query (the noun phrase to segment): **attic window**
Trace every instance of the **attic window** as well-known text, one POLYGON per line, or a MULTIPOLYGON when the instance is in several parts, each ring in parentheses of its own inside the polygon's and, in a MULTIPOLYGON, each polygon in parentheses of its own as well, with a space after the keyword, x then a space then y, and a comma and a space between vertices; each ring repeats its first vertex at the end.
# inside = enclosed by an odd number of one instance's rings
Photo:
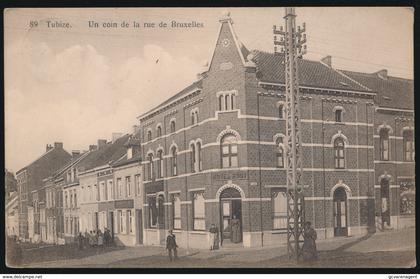
POLYGON ((391 100, 391 98, 387 96, 382 96, 383 99, 387 100, 391 100))
POLYGON ((339 81, 340 85, 347 87, 350 85, 344 82, 340 81, 340 83, 339 81))

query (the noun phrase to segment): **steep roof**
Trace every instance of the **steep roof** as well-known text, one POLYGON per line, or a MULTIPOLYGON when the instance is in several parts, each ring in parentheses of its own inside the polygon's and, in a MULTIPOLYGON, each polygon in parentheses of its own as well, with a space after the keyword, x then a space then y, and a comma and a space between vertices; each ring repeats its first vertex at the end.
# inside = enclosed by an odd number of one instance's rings
POLYGON ((111 163, 121 158, 126 152, 126 148, 124 145, 127 141, 129 137, 129 133, 112 142, 110 142, 96 150, 90 152, 78 165, 78 169, 81 171, 86 171, 90 169, 110 163, 111 163))
POLYGON ((377 73, 363 73, 351 71, 342 70, 342 72, 351 78, 361 83, 371 89, 377 92, 377 97, 376 95, 375 101, 378 105, 382 107, 404 109, 414 109, 414 84, 413 80, 406 79, 389 76, 385 78, 380 77, 377 73))
MULTIPOLYGON (((303 60, 299 60, 299 84, 303 86, 334 89, 361 91, 370 91, 362 86, 341 74, 337 71, 329 67, 318 61, 314 61, 302 59, 303 60)), ((252 60, 256 63, 257 71, 259 71, 260 81, 285 84, 285 74, 284 55, 271 53, 255 50, 253 52, 255 56, 252 60)))

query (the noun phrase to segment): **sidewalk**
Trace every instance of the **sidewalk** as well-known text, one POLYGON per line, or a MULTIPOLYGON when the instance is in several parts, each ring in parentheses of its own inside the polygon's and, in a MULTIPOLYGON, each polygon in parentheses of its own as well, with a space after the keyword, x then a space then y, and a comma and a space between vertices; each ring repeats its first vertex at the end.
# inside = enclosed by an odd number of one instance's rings
MULTIPOLYGON (((371 254, 380 255, 382 251, 415 251, 415 228, 389 231, 362 236, 341 237, 322 240, 317 241, 317 247, 320 255, 323 255, 324 260, 328 261, 332 258, 339 257, 349 257, 349 255, 363 253, 367 255, 371 254)), ((30 265, 34 267, 104 267, 108 266, 119 267, 124 267, 128 266, 137 267, 168 267, 167 260, 167 253, 164 247, 150 246, 139 246, 135 247, 127 247, 123 249, 102 254, 90 256, 79 259, 63 260, 30 265), (158 265, 161 262, 165 264, 162 266, 158 265), (140 265, 142 263, 146 265, 140 265)), ((286 245, 281 245, 277 246, 263 247, 254 248, 232 247, 227 248, 223 246, 221 249, 212 251, 208 250, 187 249, 179 249, 178 254, 181 261, 178 267, 182 267, 182 262, 189 263, 198 263, 202 262, 204 266, 212 262, 219 264, 223 264, 229 267, 231 263, 241 263, 246 267, 249 265, 257 266, 261 263, 268 262, 279 261, 279 259, 287 259, 287 249, 286 245)))

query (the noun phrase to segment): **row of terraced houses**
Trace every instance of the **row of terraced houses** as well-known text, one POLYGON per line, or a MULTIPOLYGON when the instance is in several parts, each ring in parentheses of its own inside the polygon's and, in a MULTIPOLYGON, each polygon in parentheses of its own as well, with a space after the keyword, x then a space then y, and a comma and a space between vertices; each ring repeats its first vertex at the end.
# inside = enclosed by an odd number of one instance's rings
MULTIPOLYGON (((153 109, 138 116, 138 123, 131 134, 115 135, 112 141, 100 140, 85 152, 67 153, 60 142, 47 147, 46 153, 34 162, 17 172, 19 203, 19 237, 26 240, 59 243, 71 242, 79 232, 109 228, 115 241, 123 245, 163 245, 168 229, 173 229, 180 246, 202 248, 207 241, 209 228, 212 223, 218 227, 225 244, 229 243, 231 218, 240 219, 241 243, 244 247, 267 246, 286 242, 287 216, 286 212, 285 129, 285 82, 283 56, 255 50, 250 52, 235 35, 232 18, 226 16, 220 20, 220 27, 212 56, 206 68, 191 85, 153 109)), ((305 200, 305 218, 313 223, 320 239, 368 233, 376 230, 397 229, 414 225, 415 192, 414 133, 414 96, 413 81, 389 76, 385 69, 372 74, 335 69, 329 55, 320 61, 300 60, 299 69, 303 159, 303 180, 305 200)))

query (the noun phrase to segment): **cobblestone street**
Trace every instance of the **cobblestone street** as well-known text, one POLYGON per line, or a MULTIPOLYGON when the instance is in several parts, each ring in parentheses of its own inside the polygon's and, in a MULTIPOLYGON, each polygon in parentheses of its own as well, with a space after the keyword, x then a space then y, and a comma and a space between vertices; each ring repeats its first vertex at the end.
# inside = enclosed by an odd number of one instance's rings
MULTIPOLYGON (((30 253, 26 253, 23 263, 24 267, 91 267, 140 268, 173 268, 196 267, 226 267, 239 268, 262 267, 271 268, 294 267, 340 267, 344 268, 357 267, 415 267, 415 228, 405 229, 406 230, 381 232, 360 237, 345 237, 318 241, 319 260, 313 263, 297 263, 288 259, 286 247, 282 246, 266 248, 224 248, 215 251, 201 250, 191 250, 179 249, 179 260, 175 262, 169 262, 164 247, 148 247, 144 246, 124 248, 108 248, 104 250, 79 251, 79 254, 72 254, 70 259, 63 259, 55 261, 40 261, 40 257, 34 257, 38 249, 47 249, 43 248, 31 249, 30 253)), ((54 249, 67 249, 64 247, 54 247, 54 249)))

